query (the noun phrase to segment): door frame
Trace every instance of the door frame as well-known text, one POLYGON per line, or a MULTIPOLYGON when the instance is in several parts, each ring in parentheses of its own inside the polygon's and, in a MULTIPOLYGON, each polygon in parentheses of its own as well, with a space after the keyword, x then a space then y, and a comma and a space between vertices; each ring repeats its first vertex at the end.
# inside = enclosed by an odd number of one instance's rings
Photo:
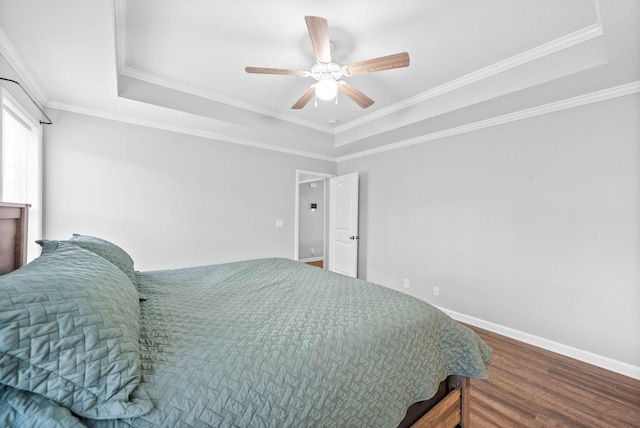
MULTIPOLYGON (((324 188, 322 205, 323 207, 323 256, 324 260, 328 260, 327 247, 327 221, 328 211, 327 207, 328 193, 328 180, 333 177, 335 177, 335 174, 324 173, 304 170, 296 170, 295 191, 295 210, 294 253, 294 260, 299 260, 299 222, 300 198, 299 196, 300 184, 310 183, 320 181, 324 181, 324 188)), ((326 269, 327 263, 324 263, 326 269)))

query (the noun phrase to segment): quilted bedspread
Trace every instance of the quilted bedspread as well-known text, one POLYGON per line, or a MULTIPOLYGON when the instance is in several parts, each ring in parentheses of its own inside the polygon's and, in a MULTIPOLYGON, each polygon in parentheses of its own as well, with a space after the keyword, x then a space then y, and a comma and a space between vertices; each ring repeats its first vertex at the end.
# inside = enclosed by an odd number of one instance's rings
POLYGON ((99 427, 133 426, 138 427, 394 427, 401 421, 410 403, 431 398, 440 382, 451 373, 485 379, 491 351, 474 333, 427 303, 387 288, 285 259, 260 259, 247 261, 183 269, 135 273, 140 297, 140 336, 142 384, 153 404, 153 409, 145 415, 127 419, 109 420, 78 419, 83 425, 99 427))

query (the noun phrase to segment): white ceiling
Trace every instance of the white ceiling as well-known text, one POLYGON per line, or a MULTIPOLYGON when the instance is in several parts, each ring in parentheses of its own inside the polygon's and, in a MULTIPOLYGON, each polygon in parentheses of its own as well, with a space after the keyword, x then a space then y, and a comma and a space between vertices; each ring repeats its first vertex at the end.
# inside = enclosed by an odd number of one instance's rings
POLYGON ((513 114, 629 84, 636 90, 640 75, 640 0, 407 0, 400 2, 361 0, 233 0, 221 1, 199 0, 0 0, 0 48, 26 84, 46 106, 135 122, 211 138, 330 159, 341 159, 395 145, 425 140, 513 114), (311 101, 302 111, 289 109, 312 82, 311 78, 244 73, 245 66, 308 70, 315 62, 304 19, 307 14, 327 18, 335 63, 346 64, 405 51, 412 57, 410 67, 345 78, 376 102, 365 111, 340 94, 337 104, 311 101))

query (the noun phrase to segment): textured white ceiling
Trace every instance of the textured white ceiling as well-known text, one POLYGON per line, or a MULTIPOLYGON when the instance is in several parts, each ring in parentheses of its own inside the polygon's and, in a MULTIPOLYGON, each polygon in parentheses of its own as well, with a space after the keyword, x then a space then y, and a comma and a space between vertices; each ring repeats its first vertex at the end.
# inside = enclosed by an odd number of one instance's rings
POLYGON ((408 0, 394 3, 386 1, 288 0, 179 1, 173 0, 0 0, 0 45, 41 99, 50 106, 114 117, 126 117, 200 135, 243 143, 328 156, 342 156, 470 122, 487 119, 487 115, 532 108, 531 102, 548 103, 640 79, 638 75, 638 0, 408 0), (333 61, 345 64, 405 51, 411 55, 410 67, 346 78, 376 103, 365 111, 341 95, 337 104, 311 101, 303 110, 293 111, 290 107, 313 81, 305 77, 245 74, 244 66, 308 69, 315 63, 304 19, 305 14, 327 18, 330 38, 334 42, 333 61))

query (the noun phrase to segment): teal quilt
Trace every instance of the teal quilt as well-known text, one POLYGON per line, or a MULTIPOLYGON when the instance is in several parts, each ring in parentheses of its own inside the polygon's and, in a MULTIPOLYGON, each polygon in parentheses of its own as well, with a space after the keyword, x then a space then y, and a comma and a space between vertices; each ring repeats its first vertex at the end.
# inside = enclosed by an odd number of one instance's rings
MULTIPOLYGON (((153 406, 148 413, 130 418, 101 420, 78 417, 71 422, 51 426, 72 426, 76 423, 97 427, 356 427, 395 427, 412 403, 430 398, 442 380, 453 374, 486 379, 491 351, 477 335, 429 304, 393 290, 286 259, 259 259, 240 262, 164 271, 136 272, 135 284, 140 298, 139 344, 141 385, 153 406)), ((35 407, 58 406, 52 401, 11 396, 11 391, 0 389, 0 397, 11 400, 13 414, 27 414, 35 407)), ((67 420, 70 413, 39 410, 39 414, 60 414, 67 420)))

